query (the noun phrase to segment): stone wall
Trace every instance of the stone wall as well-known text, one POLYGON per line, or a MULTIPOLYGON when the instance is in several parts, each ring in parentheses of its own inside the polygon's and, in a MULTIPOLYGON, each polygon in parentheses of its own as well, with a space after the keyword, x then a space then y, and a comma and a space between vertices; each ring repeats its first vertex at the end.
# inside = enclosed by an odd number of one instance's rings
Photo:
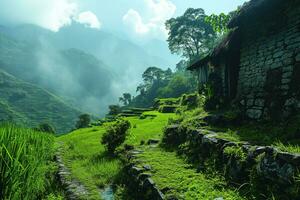
POLYGON ((141 153, 141 152, 137 150, 133 150, 128 152, 125 161, 126 165, 125 165, 124 169, 128 177, 126 186, 128 187, 135 199, 154 200, 164 200, 165 198, 163 194, 156 185, 151 176, 150 172, 151 166, 147 165, 143 165, 140 161, 136 159, 136 155, 141 153))
POLYGON ((273 194, 279 198, 289 200, 300 199, 300 183, 298 182, 300 177, 300 155, 280 151, 274 147, 266 146, 258 146, 250 145, 247 143, 240 143, 234 142, 224 139, 218 137, 218 133, 214 132, 209 132, 202 130, 188 130, 178 125, 173 125, 166 128, 163 143, 169 147, 177 149, 179 153, 183 153, 194 163, 198 164, 198 170, 204 170, 208 167, 211 168, 213 164, 215 169, 216 169, 223 173, 228 180, 236 184, 245 185, 245 183, 249 183, 250 188, 257 187, 262 191, 258 192, 267 195, 273 194), (178 148, 184 143, 185 147, 184 153, 178 148), (205 163, 211 163, 207 167, 205 163))
POLYGON ((81 200, 88 199, 89 194, 84 185, 82 184, 78 181, 71 178, 71 174, 70 170, 66 167, 60 154, 61 149, 60 151, 59 149, 59 153, 57 153, 56 157, 56 161, 58 165, 58 178, 60 182, 60 183, 63 187, 64 191, 65 191, 66 199, 71 200, 81 200))
POLYGON ((270 16, 264 16, 264 20, 257 20, 253 21, 249 24, 245 24, 239 28, 242 36, 241 51, 240 68, 238 86, 238 92, 239 102, 246 113, 248 117, 255 119, 284 117, 289 115, 295 110, 300 108, 299 88, 300 86, 296 79, 300 79, 299 69, 300 67, 300 8, 299 5, 296 7, 287 7, 283 10, 274 11, 270 16), (292 86, 298 83, 297 87, 292 86))

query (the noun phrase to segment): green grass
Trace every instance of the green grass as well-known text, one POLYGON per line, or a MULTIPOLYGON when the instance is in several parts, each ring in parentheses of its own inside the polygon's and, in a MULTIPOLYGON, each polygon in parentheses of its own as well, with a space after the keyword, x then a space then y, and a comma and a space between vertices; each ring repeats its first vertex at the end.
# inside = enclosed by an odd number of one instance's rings
POLYGON ((283 142, 275 142, 274 145, 276 147, 280 150, 284 152, 288 152, 300 154, 300 147, 299 145, 285 144, 281 143, 283 142))
MULTIPOLYGON (((120 160, 117 158, 112 158, 107 155, 104 147, 101 143, 101 138, 105 131, 105 126, 110 123, 99 127, 95 127, 77 130, 69 134, 57 138, 57 143, 63 143, 63 160, 70 169, 72 173, 72 178, 78 180, 83 183, 91 194, 90 199, 101 199, 99 194, 102 188, 108 184, 112 184, 114 180, 120 172, 122 167, 120 160)), ((142 140, 146 141, 150 139, 160 139, 162 136, 163 127, 167 124, 168 119, 171 117, 175 117, 175 114, 164 114, 154 111, 146 112, 143 115, 149 116, 144 119, 140 119, 139 117, 130 117, 124 118, 130 121, 132 127, 128 136, 125 142, 126 144, 135 145, 135 146, 139 145, 142 140)))
POLYGON ((177 116, 176 115, 172 113, 168 114, 163 114, 156 111, 149 111, 142 114, 146 116, 150 115, 144 119, 140 119, 139 117, 129 117, 125 119, 129 120, 132 126, 131 130, 124 144, 128 144, 136 146, 140 144, 142 140, 143 141, 146 142, 150 139, 161 139, 163 135, 163 130, 164 126, 168 123, 169 118, 174 118, 177 116))
POLYGON ((223 150, 225 154, 230 156, 238 158, 241 161, 246 161, 247 157, 247 154, 243 152, 245 151, 242 150, 242 147, 230 146, 227 147, 223 150))
MULTIPOLYGON (((216 132, 217 136, 216 137, 225 139, 229 140, 233 142, 248 142, 253 145, 269 146, 273 146, 278 148, 283 151, 294 153, 299 153, 300 145, 299 147, 300 139, 300 115, 292 117, 284 121, 280 122, 266 121, 258 122, 250 121, 247 123, 245 122, 240 125, 214 126, 209 124, 205 125, 203 118, 204 117, 210 114, 218 114, 218 112, 212 113, 207 113, 202 107, 198 107, 198 108, 190 110, 185 110, 181 111, 179 117, 181 125, 190 128, 197 129, 201 129, 205 132, 206 130, 216 132)), ((224 114, 226 118, 232 118, 235 112, 228 112, 224 114)))
MULTIPOLYGON (((189 200, 206 199, 212 199, 220 197, 224 197, 224 199, 244 199, 235 191, 227 187, 221 176, 214 175, 210 178, 201 173, 197 173, 183 158, 177 157, 175 153, 171 152, 167 152, 163 149, 159 148, 151 148, 146 145, 140 145, 141 141, 147 142, 150 139, 161 139, 163 135, 163 129, 168 122, 170 118, 177 118, 176 114, 163 114, 156 111, 151 111, 142 114, 148 117, 141 119, 138 117, 126 117, 125 119, 131 122, 131 129, 124 144, 132 145, 145 151, 140 155, 145 164, 150 164, 152 168, 153 178, 158 185, 160 189, 170 188, 167 192, 168 196, 176 195, 181 199, 189 200)), ((117 158, 110 158, 105 155, 105 149, 100 143, 101 137, 105 131, 105 125, 103 126, 77 130, 67 135, 62 136, 58 138, 58 142, 64 143, 64 147, 63 158, 72 173, 72 177, 82 182, 88 189, 91 194, 91 199, 101 199, 99 194, 100 188, 112 183, 119 174, 122 166, 120 162, 117 158)))
POLYGON ((78 180, 86 186, 91 195, 90 196, 91 199, 100 199, 100 191, 104 186, 112 183, 120 171, 121 167, 121 162, 116 158, 112 158, 106 155, 104 146, 100 142, 100 140, 105 131, 105 127, 103 126, 101 127, 95 127, 77 130, 67 135, 62 136, 58 138, 58 142, 63 143, 63 159, 66 164, 70 169, 72 173, 72 178, 78 180))
POLYGON ((18 200, 21 199, 27 200, 44 199, 55 187, 53 184, 53 173, 55 170, 55 166, 52 161, 54 156, 54 137, 48 134, 34 131, 30 129, 20 128, 13 125, 5 124, 7 125, 1 124, 0 129, 0 199, 18 200))
POLYGON ((176 197, 181 200, 205 200, 218 198, 223 197, 224 199, 233 200, 244 199, 238 193, 238 192, 232 189, 226 187, 226 184, 222 177, 217 175, 213 175, 209 177, 202 173, 197 173, 195 169, 188 164, 181 158, 177 156, 175 152, 167 152, 160 148, 156 148, 146 147, 143 154, 141 154, 138 158, 144 164, 148 164, 151 166, 151 170, 152 178, 160 189, 167 191, 166 194, 167 197, 176 197))

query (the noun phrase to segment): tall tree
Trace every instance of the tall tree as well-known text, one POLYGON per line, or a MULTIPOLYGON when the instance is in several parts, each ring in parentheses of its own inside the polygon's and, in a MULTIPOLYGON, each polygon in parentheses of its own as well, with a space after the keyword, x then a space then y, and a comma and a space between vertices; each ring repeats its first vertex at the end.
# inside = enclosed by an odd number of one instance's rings
POLYGON ((76 127, 77 129, 84 128, 88 127, 91 121, 90 115, 88 114, 83 114, 81 115, 80 115, 78 120, 76 124, 76 127))
POLYGON ((212 26, 208 23, 206 19, 207 15, 205 13, 203 9, 199 8, 200 9, 188 8, 184 14, 184 15, 176 18, 172 18, 166 22, 166 27, 169 32, 168 39, 169 48, 173 54, 177 54, 181 55, 186 58, 187 58, 191 61, 195 59, 200 57, 207 52, 211 46, 211 44, 215 37, 215 33, 212 26))
POLYGON ((132 100, 132 97, 130 93, 123 93, 123 96, 118 99, 120 100, 118 101, 123 102, 124 105, 126 106, 130 104, 132 100))

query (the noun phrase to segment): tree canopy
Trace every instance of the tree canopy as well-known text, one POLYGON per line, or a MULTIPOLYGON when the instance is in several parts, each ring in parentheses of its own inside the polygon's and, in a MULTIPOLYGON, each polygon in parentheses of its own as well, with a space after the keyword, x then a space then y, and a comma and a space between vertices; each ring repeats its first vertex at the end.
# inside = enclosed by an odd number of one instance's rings
POLYGON ((186 10, 183 16, 181 16, 167 20, 166 27, 169 32, 168 39, 169 48, 173 54, 177 54, 189 59, 191 61, 199 57, 207 52, 211 46, 216 34, 213 28, 210 23, 206 20, 207 16, 204 11, 204 10, 200 8, 196 9, 190 8, 186 10))

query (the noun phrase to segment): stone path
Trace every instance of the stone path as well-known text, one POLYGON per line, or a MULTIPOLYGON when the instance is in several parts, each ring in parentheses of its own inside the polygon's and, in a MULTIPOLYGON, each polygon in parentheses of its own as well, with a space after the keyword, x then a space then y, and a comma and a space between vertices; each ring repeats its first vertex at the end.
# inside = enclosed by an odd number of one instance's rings
POLYGON ((58 173, 59 179, 66 192, 67 199, 71 200, 86 199, 89 194, 87 190, 84 185, 83 185, 78 181, 74 179, 71 178, 71 173, 68 168, 67 168, 63 162, 63 160, 59 152, 58 152, 56 156, 56 160, 58 164, 58 173))

